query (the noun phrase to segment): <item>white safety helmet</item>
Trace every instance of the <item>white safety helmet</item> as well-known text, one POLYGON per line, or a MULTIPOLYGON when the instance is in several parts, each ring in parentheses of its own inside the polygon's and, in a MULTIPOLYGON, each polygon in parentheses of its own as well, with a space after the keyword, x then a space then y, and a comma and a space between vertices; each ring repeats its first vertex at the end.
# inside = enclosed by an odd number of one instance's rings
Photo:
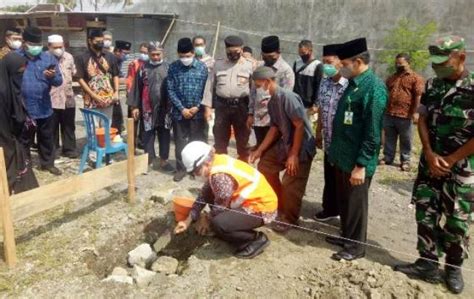
POLYGON ((181 156, 182 154, 182 160, 187 172, 190 173, 194 171, 197 168, 202 165, 202 164, 210 154, 212 150, 211 146, 201 141, 193 141, 186 145, 182 151, 181 156))

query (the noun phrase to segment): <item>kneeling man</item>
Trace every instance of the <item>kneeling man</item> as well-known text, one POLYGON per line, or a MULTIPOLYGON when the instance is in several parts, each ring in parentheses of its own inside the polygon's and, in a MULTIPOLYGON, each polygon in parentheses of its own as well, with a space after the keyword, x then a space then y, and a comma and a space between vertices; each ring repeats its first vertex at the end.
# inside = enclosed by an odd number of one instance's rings
POLYGON ((175 233, 182 233, 189 227, 192 222, 197 222, 196 226, 198 233, 204 234, 211 228, 219 238, 229 243, 236 248, 236 257, 243 258, 252 258, 260 254, 270 244, 267 236, 262 232, 253 230, 273 221, 276 215, 278 199, 272 188, 263 175, 248 164, 224 154, 215 154, 214 149, 203 142, 195 141, 188 144, 182 151, 182 158, 187 172, 204 181, 201 193, 194 204, 190 214, 186 220, 178 223, 175 229, 175 233), (211 212, 208 216, 200 212, 209 203, 211 212))

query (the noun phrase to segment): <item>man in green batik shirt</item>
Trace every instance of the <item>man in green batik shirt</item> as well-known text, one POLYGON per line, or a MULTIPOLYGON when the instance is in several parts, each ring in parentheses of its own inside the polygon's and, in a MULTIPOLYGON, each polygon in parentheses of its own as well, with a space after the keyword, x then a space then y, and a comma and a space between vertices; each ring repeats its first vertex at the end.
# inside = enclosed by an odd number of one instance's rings
POLYGON ((349 84, 344 94, 339 102, 333 124, 333 133, 332 140, 329 150, 329 162, 335 166, 336 198, 340 211, 342 238, 332 237, 327 237, 325 241, 344 248, 331 257, 337 260, 353 260, 365 256, 365 246, 363 245, 367 240, 368 196, 369 186, 377 165, 381 141, 382 121, 388 97, 387 91, 384 83, 369 67, 370 56, 368 52, 365 38, 360 38, 343 44, 336 52, 341 61, 343 66, 340 71, 342 76, 349 79, 349 84))
POLYGON ((468 257, 469 226, 473 219, 474 201, 474 73, 469 73, 465 67, 466 54, 464 38, 456 36, 448 36, 438 39, 429 49, 432 67, 437 76, 427 82, 426 89, 421 99, 421 105, 419 109, 420 117, 418 126, 420 138, 423 145, 423 153, 420 160, 418 174, 413 191, 413 202, 416 206, 416 213, 419 259, 413 264, 396 266, 395 270, 403 272, 409 276, 419 278, 434 283, 439 283, 442 279, 437 259, 446 253, 445 279, 448 289, 455 294, 461 293, 464 286, 461 269, 464 259, 468 257), (446 218, 443 227, 439 226, 442 218, 446 218))

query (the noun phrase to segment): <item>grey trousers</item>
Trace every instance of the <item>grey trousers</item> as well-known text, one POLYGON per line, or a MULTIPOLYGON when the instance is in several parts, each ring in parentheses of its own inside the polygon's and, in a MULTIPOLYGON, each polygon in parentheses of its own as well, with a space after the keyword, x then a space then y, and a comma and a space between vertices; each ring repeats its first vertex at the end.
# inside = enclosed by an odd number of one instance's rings
POLYGON ((400 141, 400 163, 410 162, 411 155, 413 134, 412 123, 411 119, 402 118, 388 115, 385 115, 384 120, 384 126, 385 140, 383 153, 384 155, 384 161, 389 164, 393 163, 395 156, 398 138, 400 141))

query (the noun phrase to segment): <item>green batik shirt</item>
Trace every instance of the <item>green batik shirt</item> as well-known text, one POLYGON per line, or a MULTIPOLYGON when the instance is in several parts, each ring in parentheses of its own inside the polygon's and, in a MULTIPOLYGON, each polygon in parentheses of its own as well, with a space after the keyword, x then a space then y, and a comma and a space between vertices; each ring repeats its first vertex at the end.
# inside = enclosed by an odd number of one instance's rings
MULTIPOLYGON (((426 113, 430 144, 434 152, 441 156, 448 156, 456 151, 474 137, 474 73, 470 73, 466 71, 463 75, 461 79, 456 82, 452 82, 436 78, 428 80, 426 90, 421 99, 421 112, 426 113)), ((452 178, 461 184, 474 184, 474 155, 471 155, 466 158, 455 163, 452 169, 452 178)), ((420 174, 427 176, 429 171, 423 155, 420 161, 420 174)))
POLYGON ((335 165, 343 171, 350 174, 356 164, 366 168, 366 177, 372 177, 375 171, 378 162, 381 140, 382 123, 388 96, 385 84, 381 79, 377 77, 371 69, 368 70, 349 81, 349 85, 338 104, 336 114, 333 123, 333 129, 332 142, 329 149, 329 162, 335 165), (352 113, 352 117, 348 121, 347 117, 348 113, 352 113))

